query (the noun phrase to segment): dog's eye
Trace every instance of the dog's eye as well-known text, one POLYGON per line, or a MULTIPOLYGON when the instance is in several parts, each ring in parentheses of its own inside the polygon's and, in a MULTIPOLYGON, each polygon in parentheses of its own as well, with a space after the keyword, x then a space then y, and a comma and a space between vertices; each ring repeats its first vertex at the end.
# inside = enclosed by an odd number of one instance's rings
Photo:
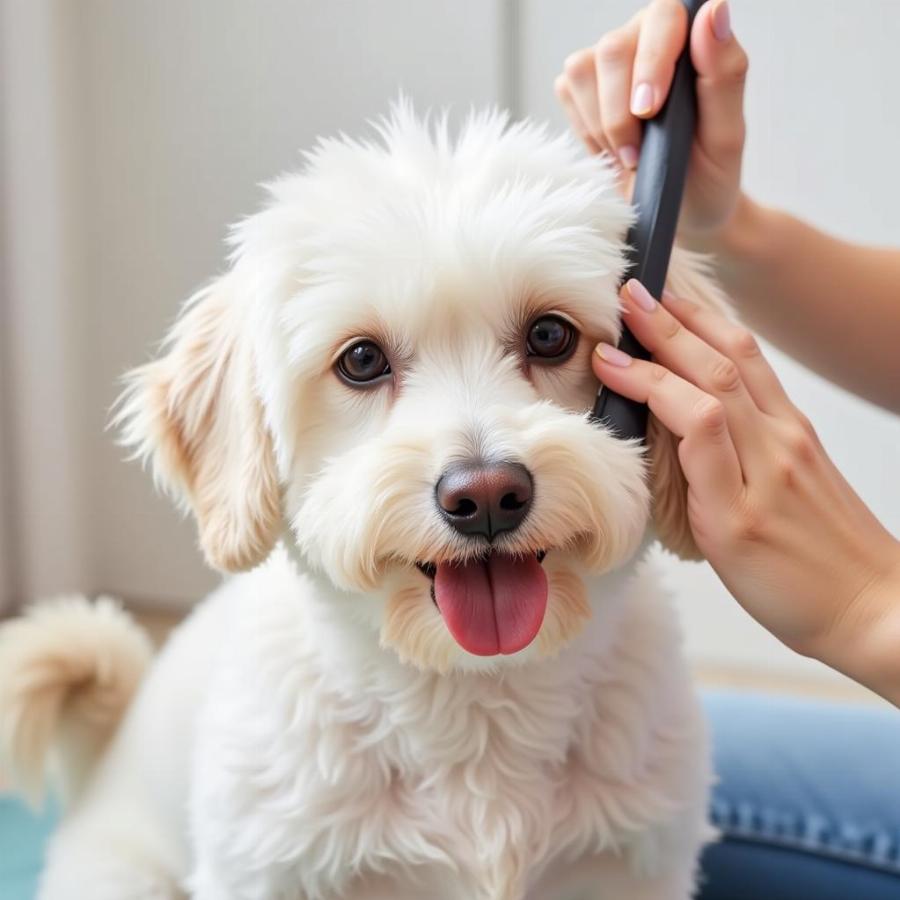
POLYGON ((572 324, 558 316, 552 315, 546 315, 537 319, 530 325, 527 336, 526 350, 529 358, 536 362, 553 363, 560 363, 568 359, 575 346, 576 330, 572 324))
POLYGON ((338 373, 348 382, 352 384, 368 384, 392 373, 386 356, 379 346, 371 341, 365 340, 356 343, 349 347, 340 357, 337 364, 338 373))

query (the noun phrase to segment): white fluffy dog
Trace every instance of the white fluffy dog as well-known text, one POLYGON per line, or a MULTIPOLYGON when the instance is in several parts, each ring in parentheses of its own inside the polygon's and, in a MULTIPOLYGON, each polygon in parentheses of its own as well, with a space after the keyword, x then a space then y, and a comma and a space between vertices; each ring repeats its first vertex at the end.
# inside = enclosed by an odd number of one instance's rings
MULTIPOLYGON (((57 774, 69 804, 41 881, 44 900, 461 900, 686 900, 693 892, 711 777, 705 727, 682 655, 675 616, 655 577, 639 563, 654 535, 683 555, 692 555, 683 487, 672 438, 652 421, 648 456, 587 419, 596 389, 588 359, 596 342, 619 334, 625 234, 632 215, 607 161, 581 157, 571 141, 493 113, 472 116, 453 141, 445 123, 420 123, 401 102, 374 142, 324 141, 306 157, 305 171, 273 182, 267 207, 234 228, 232 268, 187 303, 160 359, 133 372, 118 418, 127 443, 151 460, 158 481, 193 510, 207 561, 223 571, 239 572, 196 609, 149 668, 148 642, 113 603, 60 600, 6 626, 0 647, 0 743, 8 772, 35 788, 57 774)), ((707 304, 720 300, 693 260, 676 251, 669 285, 707 304)))

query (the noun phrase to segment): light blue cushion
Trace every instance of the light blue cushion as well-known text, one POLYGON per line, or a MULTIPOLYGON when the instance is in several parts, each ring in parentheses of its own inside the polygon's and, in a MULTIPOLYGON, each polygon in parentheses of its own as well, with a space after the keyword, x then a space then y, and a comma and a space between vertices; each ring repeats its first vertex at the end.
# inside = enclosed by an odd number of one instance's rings
POLYGON ((42 863, 45 845, 55 820, 55 813, 51 808, 39 816, 32 813, 17 800, 8 796, 0 795, 0 899, 5 900, 31 900, 35 897, 37 881, 42 863))

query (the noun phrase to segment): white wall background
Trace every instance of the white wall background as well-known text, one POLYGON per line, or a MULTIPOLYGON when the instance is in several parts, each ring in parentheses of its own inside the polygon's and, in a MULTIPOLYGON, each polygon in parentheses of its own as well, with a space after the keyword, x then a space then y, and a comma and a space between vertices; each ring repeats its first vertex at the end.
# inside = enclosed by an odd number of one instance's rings
MULTIPOLYGON (((403 86, 420 106, 500 102, 563 127, 551 85, 564 57, 633 14, 637 0, 332 0, 79 0, 2 0, 4 221, 0 376, 8 407, 0 429, 0 484, 8 551, 0 557, 0 602, 66 589, 103 590, 165 605, 188 603, 214 581, 196 554, 192 525, 178 518, 135 465, 126 465, 103 427, 120 372, 146 357, 185 296, 222 266, 225 225, 256 207, 259 182, 296 163, 298 151, 320 133, 358 132, 403 86)), ((900 79, 900 5, 893 0, 792 0, 732 0, 735 30, 750 52, 746 181, 751 192, 849 238, 900 245, 900 177, 895 173, 900 127, 892 112, 900 79)), ((894 532, 900 534, 900 421, 841 393, 776 355, 779 371, 848 478, 894 532)), ((688 625, 688 647, 700 661, 820 674, 817 667, 788 653, 743 614, 706 567, 665 562, 688 625)))
POLYGON ((466 0, 422 3, 417 0, 335 0, 7 0, 2 0, 5 248, 4 307, 9 323, 0 341, 11 362, 7 379, 11 459, 2 478, 11 492, 6 517, 15 523, 10 542, 15 568, 6 574, 7 593, 26 599, 63 590, 109 591, 144 602, 181 605, 200 595, 216 580, 199 561, 192 523, 179 518, 136 465, 126 465, 104 426, 123 370, 147 359, 183 300, 223 266, 225 227, 258 206, 260 182, 299 164, 299 152, 321 134, 359 130, 404 89, 422 107, 497 103, 507 84, 503 3, 466 0))

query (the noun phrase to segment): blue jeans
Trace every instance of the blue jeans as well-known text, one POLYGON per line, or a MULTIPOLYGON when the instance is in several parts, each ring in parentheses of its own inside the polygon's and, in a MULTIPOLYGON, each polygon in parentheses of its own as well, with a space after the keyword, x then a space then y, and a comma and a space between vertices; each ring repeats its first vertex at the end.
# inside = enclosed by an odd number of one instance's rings
POLYGON ((900 711, 731 692, 709 692, 704 698, 714 737, 716 771, 719 779, 712 806, 712 819, 723 838, 704 855, 701 900, 896 900, 900 897, 900 711))

